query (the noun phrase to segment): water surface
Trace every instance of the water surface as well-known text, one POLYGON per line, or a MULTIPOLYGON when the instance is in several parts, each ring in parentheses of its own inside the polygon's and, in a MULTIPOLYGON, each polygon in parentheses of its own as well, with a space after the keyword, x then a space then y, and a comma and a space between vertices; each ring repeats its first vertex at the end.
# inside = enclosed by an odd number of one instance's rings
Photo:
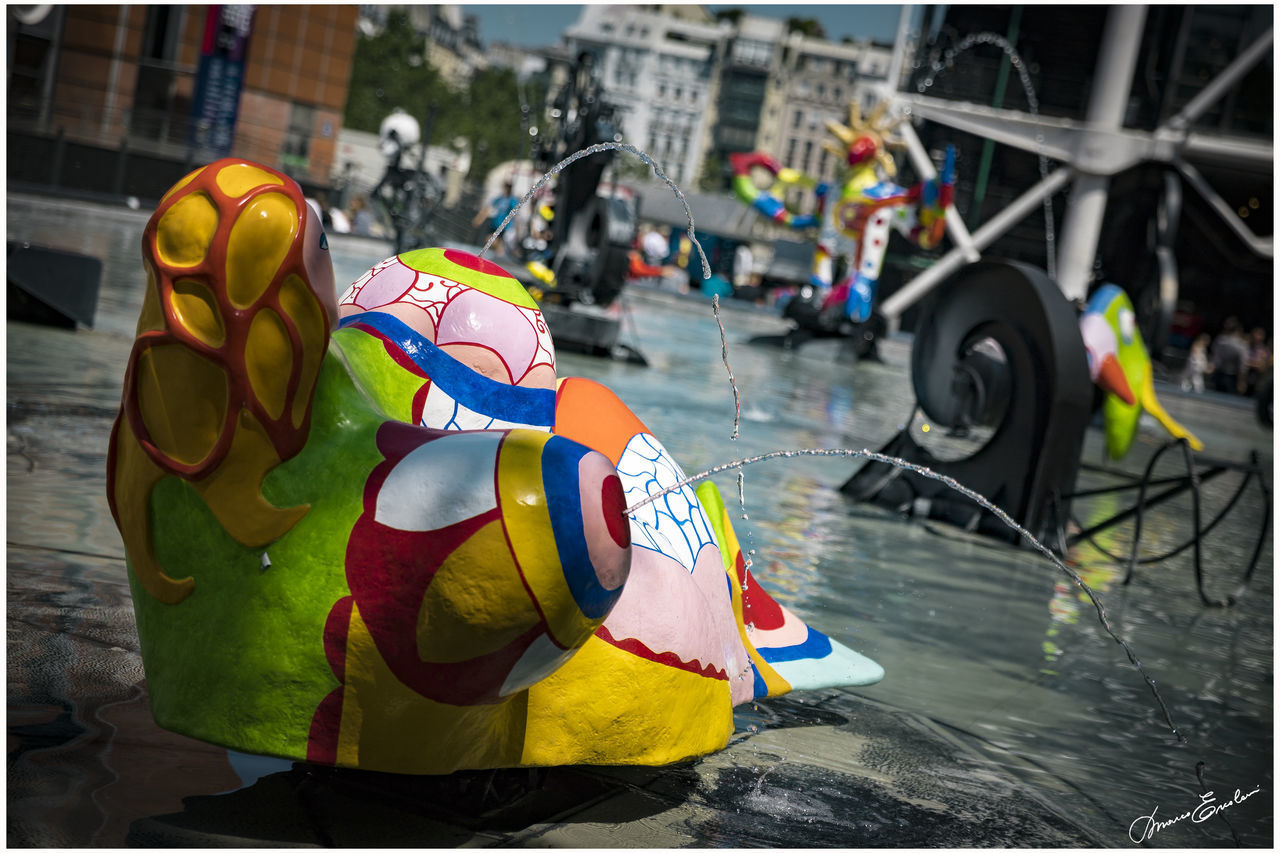
MULTIPOLYGON (((1091 546, 1073 549, 1068 562, 1101 594, 1113 622, 1152 674, 1188 742, 1176 743, 1139 675, 1099 625, 1091 605, 1039 554, 845 500, 837 490, 861 462, 824 457, 764 462, 745 471, 747 518, 734 521, 763 584, 815 626, 885 665, 883 683, 856 691, 828 690, 743 706, 731 749, 688 767, 658 771, 550 770, 533 785, 544 799, 572 790, 575 819, 560 801, 512 835, 485 827, 455 836, 433 823, 439 843, 496 843, 755 846, 1130 845, 1129 826, 1144 814, 1169 820, 1201 803, 1196 764, 1220 802, 1261 787, 1257 796, 1206 822, 1183 820, 1152 837, 1153 846, 1272 845, 1273 549, 1270 534, 1249 594, 1233 608, 1205 608, 1195 592, 1190 551, 1141 572, 1126 588, 1122 570, 1091 546), (585 803, 600 780, 629 793, 628 810, 585 803)), ((177 823, 139 820, 142 815, 234 813, 248 839, 328 823, 319 841, 359 844, 388 839, 389 828, 337 821, 338 806, 298 811, 306 797, 271 799, 285 774, 257 776, 218 750, 149 728, 123 576, 122 550, 103 497, 101 459, 141 298, 138 248, 145 215, 127 210, 19 197, 8 200, 8 237, 95 255, 105 262, 96 330, 64 333, 9 323, 10 811, 11 843, 174 843, 177 823), (190 790, 156 790, 146 781, 172 763, 199 769, 190 790), (131 731, 156 744, 141 762, 129 751, 131 731), (252 824, 254 810, 268 801, 281 810, 252 824), (102 757, 112 750, 132 756, 126 770, 102 757), (83 759, 85 741, 97 744, 98 764, 83 759), (86 685, 117 684, 98 699, 86 685)), ((798 447, 880 448, 913 414, 906 341, 886 342, 883 363, 853 363, 832 340, 789 351, 747 345, 749 336, 780 331, 776 317, 727 305, 721 309, 742 406, 739 438, 732 441, 734 405, 710 303, 632 290, 623 303, 624 338, 649 358, 649 368, 561 352, 559 372, 604 381, 630 405, 690 473, 740 457, 798 447)), ((1168 411, 1202 437, 1210 454, 1238 460, 1256 447, 1270 473, 1273 442, 1243 407, 1165 393, 1168 411)), ((1248 559, 1264 509, 1255 489, 1205 543, 1204 560, 1212 594, 1226 595, 1248 559)), ((1143 552, 1163 551, 1186 537, 1191 504, 1185 496, 1146 516, 1143 552)), ((389 252, 381 243, 334 238, 333 251, 340 287, 389 252)), ((1138 473, 1165 437, 1147 422, 1125 470, 1138 473)), ((1085 523, 1125 507, 1131 496, 1080 501, 1075 513, 1085 523)), ((1229 474, 1204 486, 1206 518, 1229 498, 1238 477, 1229 474)), ((351 781, 288 776, 332 796, 351 781)), ((1127 552, 1131 526, 1099 537, 1109 551, 1127 552)), ((730 507, 737 504, 737 476, 731 472, 715 478, 730 507)), ((1101 433, 1090 429, 1084 458, 1101 462, 1101 433)), ((1109 473, 1081 472, 1080 487, 1114 483, 1109 473)), ((1181 457, 1167 453, 1158 470, 1177 474, 1181 457)))

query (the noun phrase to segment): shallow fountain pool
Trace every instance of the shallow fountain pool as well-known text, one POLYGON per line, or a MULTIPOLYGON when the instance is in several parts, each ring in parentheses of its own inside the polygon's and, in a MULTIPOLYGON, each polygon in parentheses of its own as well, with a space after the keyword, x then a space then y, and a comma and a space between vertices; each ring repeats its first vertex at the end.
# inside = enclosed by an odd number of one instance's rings
MULTIPOLYGON (((103 495, 102 459, 140 300, 138 246, 145 215, 92 205, 18 197, 8 201, 8 237, 100 256, 106 265, 96 330, 72 333, 8 324, 9 722, 9 843, 41 846, 108 846, 236 840, 340 844, 536 844, 586 846, 1128 846, 1149 817, 1169 822, 1207 802, 1241 801, 1203 821, 1204 809, 1153 833, 1152 846, 1272 845, 1272 537, 1246 598, 1234 608, 1204 608, 1196 594, 1189 551, 1121 586, 1123 570, 1089 546, 1073 549, 1069 562, 1102 596, 1114 625, 1154 676, 1187 743, 1172 737, 1141 677, 1101 628, 1091 606, 1046 559, 1035 553, 847 501, 837 490, 860 462, 825 457, 770 461, 745 469, 746 518, 735 522, 759 578, 782 601, 820 629, 885 665, 885 681, 859 691, 827 690, 742 706, 731 748, 704 760, 664 769, 570 768, 412 780, 358 773, 332 774, 237 755, 160 731, 150 720, 118 540, 103 495)), ((735 410, 711 303, 632 289, 626 294, 624 337, 648 356, 649 368, 562 353, 559 372, 597 378, 618 392, 691 473, 739 457, 798 447, 880 448, 911 415, 907 342, 888 340, 883 363, 853 363, 834 341, 812 342, 796 352, 750 346, 747 337, 780 330, 776 317, 729 305, 721 311, 741 400, 739 439, 731 440, 735 410)), ((1170 413, 1200 435, 1213 455, 1239 459, 1256 447, 1271 470, 1272 436, 1233 402, 1161 391, 1170 413)), ((1249 558, 1264 507, 1253 490, 1204 544, 1210 591, 1225 596, 1249 558)), ((1183 497, 1146 516, 1143 549, 1164 550, 1185 538, 1190 501, 1183 497)), ((377 242, 337 239, 332 244, 339 282, 349 281, 387 252, 377 242)), ((1148 423, 1125 470, 1138 473, 1164 437, 1148 423)), ((1126 499, 1097 498, 1076 507, 1083 522, 1116 511, 1126 499)), ((1226 502, 1235 484, 1231 474, 1204 487, 1208 513, 1226 502)), ((1130 528, 1121 526, 1099 541, 1112 551, 1126 551, 1130 528)), ((730 505, 737 503, 738 479, 732 471, 715 478, 730 505)), ((1084 457, 1101 461, 1101 434, 1090 430, 1084 457)), ((1080 487, 1109 484, 1111 476, 1086 470, 1080 487)), ((1159 470, 1177 474, 1171 454, 1159 470)))

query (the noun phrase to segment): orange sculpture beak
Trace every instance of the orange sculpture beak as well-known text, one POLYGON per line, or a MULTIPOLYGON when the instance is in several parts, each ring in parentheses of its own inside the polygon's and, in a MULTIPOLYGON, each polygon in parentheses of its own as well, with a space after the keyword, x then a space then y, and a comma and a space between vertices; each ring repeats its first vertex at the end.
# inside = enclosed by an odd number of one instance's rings
POLYGON ((1133 405, 1135 401, 1134 394, 1128 382, 1124 372, 1117 358, 1112 354, 1107 354, 1103 359, 1096 382, 1105 391, 1116 395, 1128 405, 1133 405))

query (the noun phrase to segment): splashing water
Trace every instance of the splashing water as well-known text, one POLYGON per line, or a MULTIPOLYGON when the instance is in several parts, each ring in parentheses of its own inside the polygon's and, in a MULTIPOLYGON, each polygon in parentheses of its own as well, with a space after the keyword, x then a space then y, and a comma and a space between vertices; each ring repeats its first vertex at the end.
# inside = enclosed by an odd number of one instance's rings
MULTIPOLYGON (((729 439, 736 441, 738 437, 741 412, 740 395, 728 356, 726 331, 720 316, 718 294, 713 294, 712 301, 713 314, 720 332, 722 348, 722 360, 726 369, 734 398, 735 412, 733 432, 729 439)), ((737 476, 737 487, 742 521, 749 520, 745 500, 744 471, 739 468, 737 476)), ((753 557, 755 553, 752 529, 748 526, 746 530, 749 545, 744 555, 745 570, 749 571, 753 565, 753 557)), ((746 592, 747 587, 745 572, 742 588, 746 592)))
POLYGON ((624 512, 628 515, 670 493, 690 484, 727 470, 738 469, 770 459, 809 456, 833 456, 851 458, 861 458, 890 465, 937 481, 965 496, 993 514, 1045 556, 1085 594, 1093 605, 1104 629, 1113 640, 1123 648, 1130 662, 1144 679, 1163 715, 1166 724, 1179 743, 1186 743, 1186 739, 1178 730, 1154 680, 1149 676, 1134 651, 1113 629, 1102 602, 1077 573, 1073 571, 1028 531, 1011 518, 1008 514, 981 495, 959 483, 955 479, 902 459, 872 451, 842 448, 834 449, 806 448, 802 449, 775 451, 722 464, 686 478, 639 501, 624 512))
MULTIPOLYGON (((1028 101, 1028 113, 1038 117, 1039 107, 1038 99, 1025 64, 1013 46, 1003 37, 995 33, 984 32, 967 36, 943 54, 942 58, 933 62, 927 76, 917 84, 917 91, 923 94, 934 85, 939 73, 952 66, 956 56, 979 44, 992 44, 999 47, 1017 72, 1028 101)), ((1046 251, 1046 267, 1050 278, 1056 280, 1056 239, 1051 196, 1045 198, 1044 205, 1046 251)), ((1039 171, 1042 181, 1048 177, 1048 158, 1041 152, 1044 141, 1043 131, 1037 129, 1035 137, 1039 162, 1039 171)))
POLYGON ((728 357, 726 333, 719 311, 719 294, 714 294, 712 300, 713 314, 719 329, 722 347, 722 359, 727 371, 734 398, 735 411, 733 431, 730 438, 735 441, 738 437, 741 412, 740 395, 728 357))
MULTIPOLYGON (((1105 631, 1124 650, 1129 661, 1143 678, 1162 713, 1166 725, 1179 743, 1187 742, 1176 726, 1154 680, 1149 676, 1133 649, 1114 631, 1101 600, 1079 575, 1068 567, 1033 535, 992 502, 954 479, 908 461, 869 450, 804 448, 775 451, 722 464, 688 477, 639 501, 625 510, 627 516, 666 495, 721 472, 737 469, 739 498, 743 520, 747 519, 742 468, 770 459, 815 456, 859 458, 886 464, 932 479, 965 496, 993 514, 1028 542, 1071 580, 1090 600, 1105 631)), ((646 153, 628 143, 602 142, 576 152, 558 163, 542 176, 500 223, 478 254, 482 257, 518 212, 553 176, 578 159, 608 150, 621 150, 634 154, 654 170, 654 174, 670 187, 684 208, 688 224, 687 232, 700 257, 704 278, 711 277, 710 265, 695 232, 693 214, 682 191, 646 153)), ((935 62, 931 73, 922 84, 922 92, 933 84, 936 74, 954 60, 955 55, 978 43, 999 45, 1019 72, 1033 114, 1038 114, 1038 102, 1023 63, 1007 40, 993 33, 983 33, 966 38, 946 53, 942 62, 935 62)), ((718 295, 712 299, 713 312, 721 333, 722 356, 735 398, 735 420, 732 438, 737 439, 740 415, 740 397, 728 358, 725 330, 719 317, 718 295)), ((1046 237, 1049 253, 1049 273, 1053 277, 1054 249, 1051 199, 1046 199, 1046 237)), ((1047 159, 1040 155, 1042 178, 1047 176, 1047 159)), ((1037 143, 1043 143, 1043 136, 1037 132, 1037 143)), ((745 561, 749 569, 751 561, 748 555, 745 561)))
POLYGON ((516 215, 552 177, 574 162, 587 156, 613 150, 625 151, 633 154, 653 169, 655 175, 670 187, 684 208, 688 224, 687 233, 699 254, 704 278, 711 278, 711 269, 704 251, 696 236, 693 215, 685 195, 673 181, 667 177, 656 162, 644 152, 628 143, 620 142, 601 142, 580 150, 560 161, 538 180, 506 216, 490 236, 478 254, 482 258, 516 215))

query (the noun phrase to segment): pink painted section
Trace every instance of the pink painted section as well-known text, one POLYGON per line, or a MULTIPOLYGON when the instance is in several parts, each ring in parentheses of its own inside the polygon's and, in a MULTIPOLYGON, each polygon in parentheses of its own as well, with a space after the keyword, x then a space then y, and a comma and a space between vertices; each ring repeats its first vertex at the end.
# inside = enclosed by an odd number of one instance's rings
POLYGON ((1107 355, 1116 355, 1117 345, 1115 332, 1101 313, 1087 312, 1081 316, 1079 324, 1084 345, 1089 356, 1088 363, 1091 380, 1097 381, 1102 363, 1107 355))
POLYGON ((527 317, 518 307, 477 290, 467 290, 448 302, 440 317, 436 342, 440 346, 451 344, 475 344, 493 351, 506 365, 512 383, 516 382, 528 371, 538 351, 537 334, 527 317))
POLYGON ((367 283, 354 295, 354 303, 365 310, 372 310, 396 301, 407 293, 413 286, 419 273, 397 261, 374 273, 367 283))
POLYGON ((308 204, 306 225, 303 237, 305 241, 303 252, 304 263, 312 291, 316 295, 323 307, 328 319, 330 330, 336 329, 338 318, 334 273, 328 249, 322 247, 321 241, 324 235, 322 225, 308 204))
POLYGON ((698 553, 692 578, 711 616, 711 623, 708 627, 712 630, 725 658, 725 668, 730 677, 731 699, 733 706, 748 701, 754 697, 754 677, 750 668, 750 659, 743 645, 734 613, 727 575, 719 549, 713 546, 706 546, 698 553))
POLYGON ((634 546, 629 578, 620 598, 603 625, 619 643, 633 638, 658 655, 670 652, 683 662, 696 664, 700 670, 709 666, 727 675, 735 703, 749 698, 754 685, 748 668, 745 678, 739 678, 748 665, 748 659, 738 637, 723 567, 718 551, 714 546, 706 546, 698 554, 693 575, 673 559, 650 549, 634 546))
POLYGON ((616 470, 606 457, 598 453, 587 453, 579 462, 579 497, 589 558, 601 586, 607 590, 615 590, 626 581, 631 559, 630 551, 629 526, 624 514, 626 505, 616 470))

